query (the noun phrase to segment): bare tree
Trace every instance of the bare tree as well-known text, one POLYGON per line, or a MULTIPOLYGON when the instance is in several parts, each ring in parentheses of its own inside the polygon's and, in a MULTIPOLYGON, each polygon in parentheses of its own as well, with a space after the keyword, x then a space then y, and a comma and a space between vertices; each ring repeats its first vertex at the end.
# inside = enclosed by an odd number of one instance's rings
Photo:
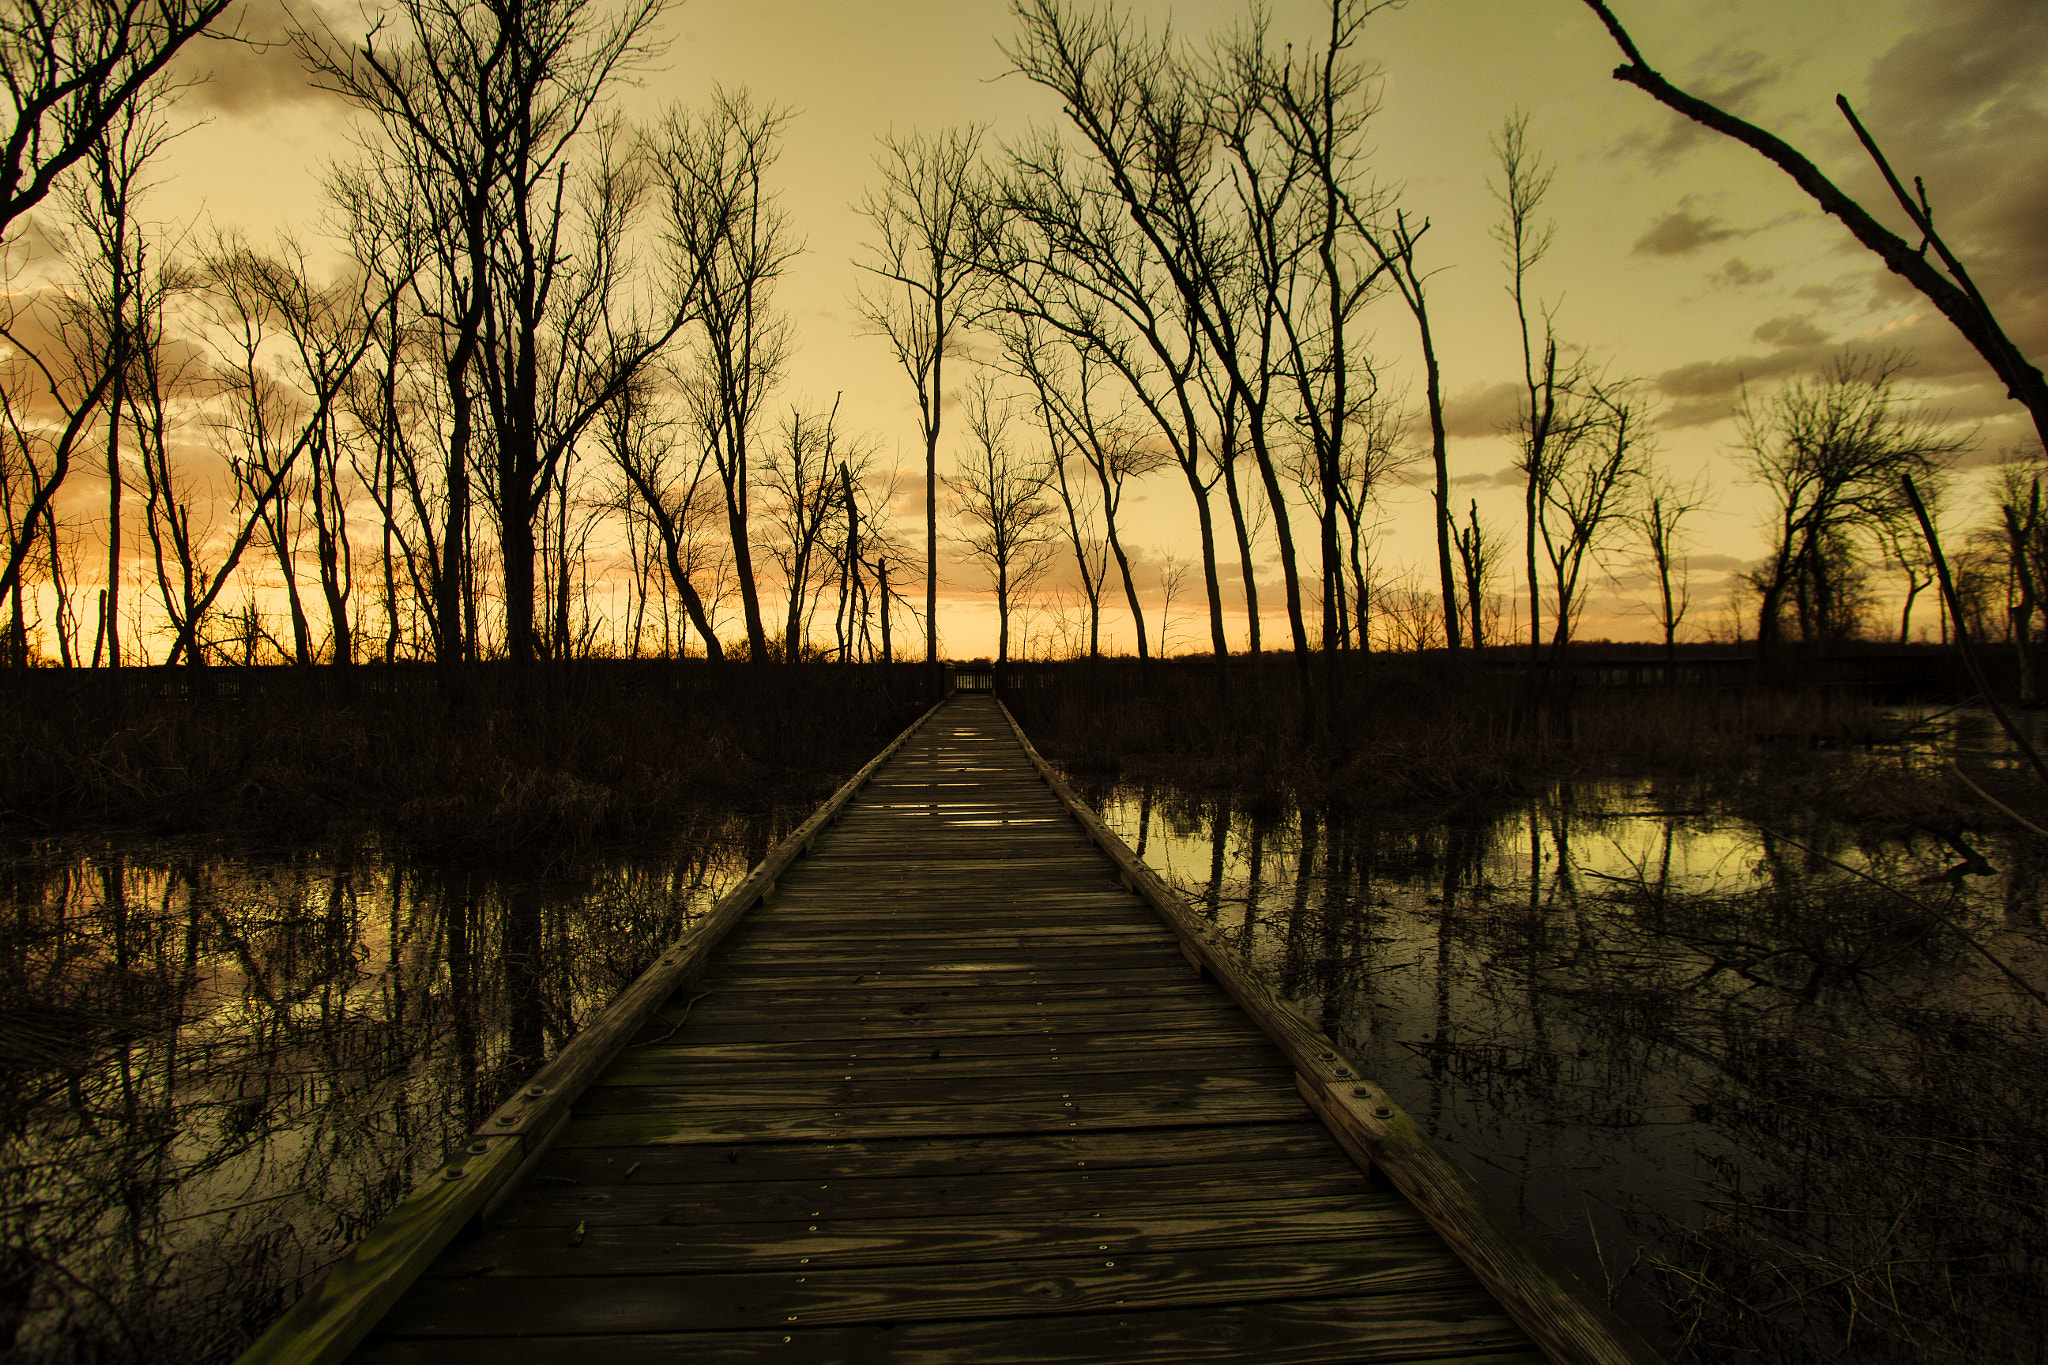
POLYGON ((1493 527, 1480 521, 1476 500, 1470 500, 1466 525, 1457 530, 1454 540, 1459 559, 1466 606, 1465 617, 1470 629, 1470 644, 1475 653, 1485 647, 1486 604, 1490 595, 1492 580, 1498 571, 1502 550, 1498 534, 1493 527))
POLYGON ((2048 586, 2048 514, 2044 514, 2041 485, 2048 463, 2040 453, 2009 452, 1998 468, 1996 496, 2007 569, 2008 591, 2007 619, 2019 669, 2021 705, 2033 707, 2042 704, 2043 689, 2034 647, 2034 617, 2041 605, 2043 588, 2048 586))
POLYGON ((1554 465, 1553 440, 1558 424, 1559 391, 1569 391, 1574 375, 1561 373, 1557 340, 1546 313, 1540 344, 1532 331, 1528 276, 1554 242, 1555 224, 1536 219, 1554 174, 1526 145, 1527 115, 1518 112, 1507 119, 1493 144, 1502 177, 1494 189, 1504 216, 1493 232, 1506 255, 1521 344, 1523 394, 1514 429, 1520 451, 1517 463, 1524 476, 1524 569, 1528 607, 1530 656, 1536 658, 1541 648, 1541 592, 1536 556, 1543 508, 1554 465))
POLYGON ((826 573, 838 574, 841 566, 834 562, 831 547, 851 511, 848 496, 856 471, 864 477, 869 460, 865 448, 847 441, 837 426, 838 399, 827 413, 807 412, 792 404, 759 471, 770 550, 784 581, 787 605, 782 644, 783 657, 793 661, 806 656, 806 625, 824 588, 826 573))
POLYGON ((1056 494, 1065 519, 1068 542, 1080 576, 1087 621, 1087 658, 1099 659, 1101 611, 1108 564, 1109 540, 1098 532, 1094 517, 1101 500, 1089 497, 1089 484, 1069 466, 1086 462, 1068 434, 1063 407, 1054 401, 1050 371, 1053 343, 1046 336, 1045 323, 1029 314, 1014 314, 995 329, 1002 344, 1005 368, 1030 384, 1040 425, 1048 443, 1049 486, 1056 494))
MULTIPOLYGON (((167 662, 205 663, 203 623, 259 531, 269 529, 278 545, 288 510, 282 506, 303 466, 329 461, 329 477, 339 468, 332 449, 336 414, 356 366, 371 346, 372 322, 387 300, 364 297, 371 278, 358 274, 347 286, 315 291, 298 272, 230 238, 222 240, 203 260, 206 305, 213 318, 217 352, 218 427, 228 442, 227 459, 237 490, 235 516, 241 519, 216 562, 204 563, 202 538, 193 534, 191 497, 181 497, 170 451, 168 405, 179 386, 153 373, 147 385, 148 403, 135 412, 153 508, 151 524, 159 562, 159 584, 176 635, 167 662), (292 394, 265 361, 279 341, 298 350, 300 391, 292 394), (178 591, 172 592, 163 560, 165 548, 173 550, 179 573, 178 591)), ((346 606, 337 581, 329 605, 338 613, 336 647, 348 648, 346 606)), ((311 657, 303 620, 295 619, 295 654, 302 663, 311 657)), ((289 584, 293 576, 289 540, 284 538, 279 561, 289 584)), ((159 337, 147 352, 153 366, 163 347, 159 337)))
POLYGON ((1690 580, 1684 527, 1687 519, 1707 503, 1708 490, 1703 477, 1681 486, 1666 476, 1649 475, 1633 519, 1658 590, 1656 617, 1663 635, 1667 662, 1675 661, 1676 632, 1690 609, 1690 580))
POLYGON ((676 440, 679 424, 662 413, 656 403, 655 378, 646 373, 621 390, 603 412, 597 426, 598 439, 628 485, 624 506, 644 522, 660 543, 662 562, 668 579, 712 662, 724 661, 723 649, 709 621, 698 581, 705 555, 699 529, 712 515, 717 496, 710 475, 711 449, 701 444, 694 447, 694 455, 679 455, 676 440))
MULTIPOLYGON (((1376 226, 1361 219, 1354 220, 1360 236, 1386 266, 1416 325, 1424 371, 1425 409, 1431 434, 1430 455, 1434 478, 1432 490, 1440 589, 1447 647, 1454 652, 1461 647, 1457 583, 1452 566, 1452 546, 1456 519, 1450 508, 1447 442, 1441 372, 1428 311, 1427 287, 1428 273, 1417 269, 1416 260, 1419 241, 1431 225, 1427 218, 1413 225, 1404 211, 1395 208, 1390 225, 1376 226)), ((1473 645, 1478 649, 1481 626, 1475 617, 1471 630, 1473 645)))
POLYGON ((1014 0, 1021 36, 1006 50, 1015 70, 1060 96, 1070 125, 1106 176, 1108 188, 1171 283, 1190 331, 1199 336, 1230 391, 1267 493, 1280 559, 1305 723, 1314 727, 1316 712, 1299 574, 1274 436, 1278 421, 1276 382, 1284 372, 1279 310, 1302 243, 1282 229, 1304 172, 1283 150, 1275 175, 1272 131, 1254 99, 1240 98, 1218 107, 1168 40, 1144 37, 1122 15, 1078 13, 1062 0, 1014 0))
POLYGON ((968 389, 966 414, 972 440, 958 473, 951 481, 957 512, 967 526, 963 542, 968 557, 981 564, 990 576, 995 593, 999 624, 997 664, 1007 663, 1011 616, 1018 598, 1028 592, 1049 566, 1055 508, 1045 496, 1046 471, 1017 451, 1012 435, 1013 420, 1009 402, 997 394, 992 379, 982 374, 968 389))
POLYGON ((1034 347, 1062 345, 1087 354, 1122 381, 1185 479, 1194 504, 1213 655, 1221 662, 1228 657, 1210 494, 1227 472, 1220 460, 1222 420, 1207 407, 1220 391, 1231 404, 1235 397, 1215 382, 1213 361, 1182 296, 1100 167, 1072 156, 1059 138, 1049 134, 1009 151, 1000 197, 1006 225, 990 248, 987 269, 999 287, 990 290, 990 325, 1003 332, 1031 331, 1034 347))
MULTIPOLYGON (((0 455, 6 488, 5 561, 0 567, 0 595, 20 596, 23 575, 90 423, 118 375, 89 310, 57 309, 33 296, 23 303, 10 299, 6 315, 0 318, 0 335, 13 349, 0 389, 6 435, 0 455)), ((16 640, 16 654, 25 649, 24 641, 16 640)))
POLYGON ((14 112, 9 136, 0 145, 0 236, 49 193, 66 171, 89 155, 108 129, 157 77, 183 46, 205 31, 228 7, 231 0, 17 0, 0 19, 0 82, 7 86, 14 112))
POLYGON ((788 111, 772 107, 757 108, 746 93, 720 91, 711 110, 700 117, 672 116, 663 131, 659 156, 666 171, 670 208, 665 226, 696 279, 700 347, 688 387, 700 438, 711 453, 725 496, 732 557, 752 660, 771 657, 752 556, 749 485, 755 461, 755 429, 793 343, 787 320, 772 309, 772 286, 801 247, 792 240, 786 214, 765 182, 788 111))
POLYGON ((863 292, 856 305, 877 333, 885 338, 916 390, 925 459, 926 523, 926 659, 936 689, 940 670, 937 607, 938 448, 944 405, 944 366, 973 310, 977 268, 990 224, 985 201, 975 188, 983 127, 970 125, 933 135, 885 136, 877 161, 884 183, 857 207, 873 226, 875 237, 860 264, 878 278, 874 292, 863 292))
MULTIPOLYGON (((1327 42, 1297 58, 1291 46, 1277 60, 1265 54, 1263 42, 1226 45, 1225 67, 1256 99, 1277 143, 1298 167, 1302 184, 1290 213, 1292 233, 1299 234, 1299 273, 1288 292, 1306 295, 1278 310, 1288 374, 1297 403, 1296 424, 1313 452, 1322 567, 1323 648, 1329 653, 1345 647, 1350 639, 1340 525, 1347 503, 1347 462, 1351 460, 1350 421, 1372 403, 1372 393, 1354 393, 1352 383, 1376 385, 1377 373, 1364 349, 1362 309, 1391 285, 1392 262, 1359 237, 1357 225, 1383 211, 1376 196, 1362 186, 1362 142, 1373 108, 1368 72, 1348 55, 1374 6, 1361 0, 1331 0, 1327 42)), ((1357 525, 1353 509, 1350 539, 1356 545, 1357 525)))
MULTIPOLYGON (((620 247, 642 182, 622 165, 603 113, 615 82, 653 53, 651 34, 662 0, 641 0, 606 16, 589 0, 400 0, 397 46, 386 45, 381 27, 356 44, 325 31, 298 35, 301 53, 326 86, 374 115, 387 137, 381 153, 403 167, 438 209, 429 220, 441 241, 443 319, 451 334, 446 373, 453 418, 449 447, 449 525, 444 554, 465 534, 472 423, 479 406, 490 423, 486 472, 498 531, 507 652, 515 662, 531 661, 544 644, 536 619, 537 524, 548 507, 563 460, 612 396, 680 330, 697 304, 697 278, 687 267, 669 270, 664 296, 644 320, 620 318, 612 294, 627 278, 620 247), (591 150, 589 174, 577 177, 577 162, 591 150)), ((443 603, 443 630, 454 615, 443 603)))
POLYGON ((1493 187, 1503 215, 1494 230, 1508 268, 1522 356, 1521 394, 1512 431, 1524 480, 1523 570, 1528 607, 1530 658, 1541 656, 1544 608, 1538 550, 1549 564, 1552 590, 1551 650, 1557 654, 1570 640, 1582 602, 1579 594, 1585 569, 1604 551, 1608 538, 1625 517, 1629 495, 1646 470, 1646 422, 1629 384, 1605 377, 1583 354, 1572 354, 1558 336, 1550 310, 1532 297, 1529 277, 1554 242, 1555 224, 1538 218, 1554 172, 1528 144, 1526 113, 1509 116, 1493 141, 1500 177, 1493 187), (1533 313, 1541 309, 1540 336, 1533 313))
POLYGON ((1570 395, 1573 405, 1570 420, 1553 433, 1552 461, 1538 510, 1539 533, 1551 571, 1553 595, 1552 656, 1560 656, 1575 630, 1583 607, 1582 591, 1587 570, 1602 559, 1619 531, 1626 525, 1635 490, 1648 473, 1647 418, 1641 401, 1622 385, 1591 375, 1583 380, 1583 390, 1570 395))
POLYGON ((1186 559, 1169 553, 1161 556, 1159 568, 1161 595, 1160 622, 1156 652, 1161 659, 1169 656, 1175 619, 1172 611, 1175 601, 1184 595, 1187 578, 1194 566, 1186 559))
POLYGON ((60 195, 74 232, 91 247, 78 260, 77 290, 71 312, 97 355, 74 355, 74 362, 113 376, 105 396, 107 512, 106 517, 106 580, 94 653, 97 664, 103 648, 110 667, 121 666, 120 591, 125 519, 122 496, 126 481, 121 460, 123 408, 129 359, 128 336, 144 287, 150 247, 136 213, 149 163, 171 134, 160 110, 167 92, 160 82, 151 82, 135 92, 103 127, 60 195))
POLYGON ((1888 532, 1911 527, 1911 510, 1901 492, 1902 475, 1934 487, 1967 442, 1942 435, 1934 420, 1911 411, 1895 383, 1901 361, 1895 356, 1843 357, 1821 379, 1793 381, 1768 400, 1745 399, 1739 414, 1749 473, 1772 499, 1771 553, 1757 574, 1759 647, 1767 651, 1783 639, 1783 615, 1789 593, 1808 639, 1837 635, 1852 618, 1859 565, 1888 532))

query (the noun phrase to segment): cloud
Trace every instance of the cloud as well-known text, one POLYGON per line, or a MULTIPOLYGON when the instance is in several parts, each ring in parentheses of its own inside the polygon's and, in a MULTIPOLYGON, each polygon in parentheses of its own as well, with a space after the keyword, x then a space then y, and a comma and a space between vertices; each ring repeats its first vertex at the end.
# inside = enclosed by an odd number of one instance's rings
POLYGON ((1719 270, 1708 276, 1709 283, 1720 287, 1739 288, 1763 284, 1775 277, 1775 270, 1768 267, 1752 267, 1743 258, 1732 258, 1719 270))
POLYGON ((202 112, 250 119, 288 106, 340 105, 339 97, 314 87, 289 38, 296 26, 317 32, 329 24, 345 33, 349 24, 344 14, 315 2, 288 10, 282 0, 244 0, 230 11, 234 22, 219 35, 212 34, 183 48, 170 66, 173 79, 188 85, 180 100, 202 112))
POLYGON ((1504 382, 1488 386, 1470 388, 1448 398, 1445 404, 1445 423, 1447 435, 1455 437, 1483 437, 1497 435, 1516 421, 1520 408, 1522 390, 1516 384, 1504 382))
POLYGON ((1801 301, 1812 302, 1824 308, 1841 308, 1854 301, 1867 290, 1870 282, 1866 274, 1844 276, 1834 282, 1823 284, 1811 283, 1797 287, 1793 296, 1801 301))
MULTIPOLYGON (((1757 98, 1784 75, 1785 66, 1771 64, 1764 54, 1751 50, 1735 50, 1723 45, 1711 50, 1696 61, 1684 85, 1691 92, 1731 112, 1744 115, 1753 111, 1757 98)), ((1638 130, 1620 138, 1611 155, 1639 155, 1654 169, 1667 169, 1693 148, 1712 136, 1703 127, 1674 112, 1663 117, 1658 131, 1638 130)))
POLYGON ((1784 315, 1769 320, 1754 330, 1754 339, 1779 347, 1806 347, 1818 345, 1829 340, 1832 334, 1817 327, 1812 323, 1810 314, 1784 315))
POLYGON ((1633 244, 1632 253, 1637 255, 1680 256, 1692 254, 1713 243, 1746 235, 1744 230, 1723 226, 1719 218, 1697 214, 1683 206, 1661 218, 1633 244))
MULTIPOLYGON (((1868 92, 1857 113, 1903 179, 1923 178, 1938 228, 1971 272, 1999 320, 2022 352, 2038 358, 2048 347, 2048 218, 2048 6, 2037 0, 1912 0, 1908 30, 1872 65, 1868 92)), ((1945 320, 1923 308, 1899 338, 1914 350, 1920 377, 1961 377, 1997 392, 2003 388, 1945 320)), ((1911 231, 1874 167, 1861 157, 1843 187, 1909 239, 1911 231)), ((1872 271, 1872 303, 1891 303, 1909 294, 1889 272, 1872 271)))
POLYGON ((1524 480, 1523 474, 1516 466, 1510 465, 1493 471, 1467 474, 1455 477, 1451 481, 1452 487, 1507 487, 1520 486, 1524 480))
POLYGON ((1671 399, 1730 399, 1747 384, 1819 371, 1834 354, 1833 348, 1817 347, 1783 347, 1772 353, 1686 363, 1665 371, 1654 379, 1656 390, 1671 399))

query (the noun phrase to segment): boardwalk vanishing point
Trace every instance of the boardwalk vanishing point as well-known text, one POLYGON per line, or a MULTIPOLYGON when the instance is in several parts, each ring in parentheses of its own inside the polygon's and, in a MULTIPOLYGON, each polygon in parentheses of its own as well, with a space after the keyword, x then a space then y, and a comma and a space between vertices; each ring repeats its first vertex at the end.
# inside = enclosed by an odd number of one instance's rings
POLYGON ((883 752, 692 928, 257 1342, 242 1362, 837 1362, 1637 1362, 1659 1359, 1307 1022, 1272 996, 1064 785, 991 696, 954 693, 883 752))

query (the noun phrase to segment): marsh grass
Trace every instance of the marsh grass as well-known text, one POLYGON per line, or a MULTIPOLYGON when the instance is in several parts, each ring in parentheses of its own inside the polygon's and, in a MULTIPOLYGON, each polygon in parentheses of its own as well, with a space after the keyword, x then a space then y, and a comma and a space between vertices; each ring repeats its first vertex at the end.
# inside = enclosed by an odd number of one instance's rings
POLYGON ((598 842, 661 834, 737 810, 758 811, 819 795, 893 736, 926 702, 915 667, 778 665, 716 667, 698 662, 591 662, 519 669, 489 664, 443 673, 430 668, 135 670, 96 673, 43 671, 0 678, 0 766, 10 773, 0 822, 26 832, 101 824, 140 826, 160 834, 232 831, 272 838, 317 838, 373 829, 423 852, 454 855, 577 850, 598 842))
POLYGON ((1049 755, 1076 772, 1161 777, 1184 785, 1232 790, 1271 808, 1302 801, 1394 807, 1424 802, 1441 811, 1466 802, 1531 795, 1559 776, 1620 772, 1733 770, 1761 754, 1843 749, 1873 738, 1868 704, 1840 690, 1713 687, 1644 689, 1548 684, 1518 671, 1433 657, 1389 657, 1347 661, 1328 690, 1327 721, 1321 731, 1305 731, 1293 675, 1285 660, 1267 660, 1256 674, 1240 663, 1226 687, 1207 662, 1095 666, 1079 663, 1032 670, 1004 698, 1049 755))

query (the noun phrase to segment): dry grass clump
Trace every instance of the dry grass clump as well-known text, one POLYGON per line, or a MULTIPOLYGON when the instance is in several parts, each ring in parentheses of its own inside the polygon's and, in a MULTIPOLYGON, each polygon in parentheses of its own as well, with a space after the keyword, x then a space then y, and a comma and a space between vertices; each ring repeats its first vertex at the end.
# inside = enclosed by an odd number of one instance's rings
POLYGON ((819 795, 905 725, 925 703, 922 679, 913 667, 593 662, 522 669, 488 664, 442 676, 431 669, 210 670, 196 678, 158 671, 12 678, 0 692, 0 763, 11 775, 0 821, 25 829, 96 823, 143 825, 162 833, 231 830, 271 836, 313 838, 380 828, 417 849, 456 854, 578 848, 598 840, 642 836, 688 823, 708 811, 758 810, 819 795))

